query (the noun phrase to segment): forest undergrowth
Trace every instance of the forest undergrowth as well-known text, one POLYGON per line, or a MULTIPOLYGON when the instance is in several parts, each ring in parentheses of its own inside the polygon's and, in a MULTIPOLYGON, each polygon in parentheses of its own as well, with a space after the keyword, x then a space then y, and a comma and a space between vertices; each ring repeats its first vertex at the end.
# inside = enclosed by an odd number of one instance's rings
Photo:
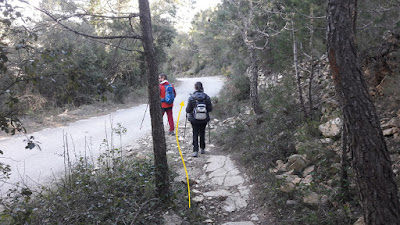
MULTIPOLYGON (((170 200, 159 199, 155 186, 154 162, 151 158, 139 159, 128 155, 122 147, 116 147, 107 140, 103 140, 107 150, 97 158, 72 155, 68 149, 64 150, 65 166, 64 175, 48 184, 28 188, 20 184, 9 190, 6 195, 0 201, 1 212, 0 217, 0 224, 137 224, 162 224, 164 220, 163 215, 169 209, 179 212, 191 225, 203 220, 200 212, 187 208, 186 185, 179 182, 171 182, 170 200), (72 162, 72 157, 77 158, 76 163, 72 162)), ((119 126, 111 128, 116 135, 122 135, 124 128, 119 126)), ((170 180, 173 180, 176 174, 172 171, 170 180)))
MULTIPOLYGON (((270 211, 280 224, 312 224, 316 225, 325 224, 353 224, 361 216, 354 183, 349 184, 349 190, 351 198, 344 201, 338 187, 339 181, 336 176, 340 171, 332 169, 331 165, 340 160, 332 149, 318 141, 322 136, 318 128, 321 115, 316 115, 312 118, 305 119, 298 108, 298 103, 294 97, 295 89, 294 81, 289 79, 276 86, 263 90, 260 94, 260 99, 266 112, 261 117, 248 112, 251 106, 249 99, 243 99, 238 102, 235 95, 243 95, 249 91, 240 84, 244 81, 233 79, 232 83, 227 83, 220 96, 216 100, 215 113, 220 120, 234 120, 234 125, 225 127, 216 137, 218 145, 226 152, 233 155, 236 160, 246 169, 251 176, 251 180, 255 183, 260 206, 266 211, 270 211), (282 191, 285 181, 279 178, 271 170, 275 169, 277 160, 284 160, 295 153, 304 154, 316 166, 312 174, 313 180, 308 186, 300 183, 296 184, 295 190, 290 192, 282 191), (303 202, 304 197, 311 193, 315 193, 328 197, 328 201, 315 204, 308 204, 303 202), (299 142, 306 143, 301 146, 296 146, 299 142), (331 186, 326 185, 327 181, 331 186)), ((295 172, 298 176, 301 172, 295 172)))

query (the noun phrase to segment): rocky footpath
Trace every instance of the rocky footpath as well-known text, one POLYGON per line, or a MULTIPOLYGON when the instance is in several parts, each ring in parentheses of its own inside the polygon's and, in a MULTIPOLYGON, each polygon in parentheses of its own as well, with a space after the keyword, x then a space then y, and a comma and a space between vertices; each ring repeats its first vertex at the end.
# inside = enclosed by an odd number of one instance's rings
MULTIPOLYGON (((225 153, 220 151, 213 141, 210 142, 208 133, 211 129, 213 133, 219 128, 222 123, 217 120, 212 120, 210 129, 207 127, 206 136, 206 154, 201 154, 196 158, 192 157, 192 134, 190 122, 186 125, 186 132, 183 123, 179 126, 179 143, 188 173, 191 193, 191 206, 203 210, 206 219, 198 222, 202 224, 245 225, 252 225, 261 224, 265 225, 273 223, 265 213, 258 210, 257 201, 253 194, 254 185, 250 183, 248 175, 237 166, 230 156, 225 153)), ((167 154, 171 169, 175 171, 178 175, 173 182, 181 182, 186 184, 186 175, 179 152, 176 140, 176 136, 166 136, 167 148, 167 154)), ((151 137, 140 140, 140 147, 134 149, 130 148, 130 154, 139 159, 151 159, 152 147, 151 137), (137 149, 141 149, 140 153, 137 149)), ((165 225, 172 225, 187 224, 187 222, 176 213, 171 211, 164 213, 165 225)))

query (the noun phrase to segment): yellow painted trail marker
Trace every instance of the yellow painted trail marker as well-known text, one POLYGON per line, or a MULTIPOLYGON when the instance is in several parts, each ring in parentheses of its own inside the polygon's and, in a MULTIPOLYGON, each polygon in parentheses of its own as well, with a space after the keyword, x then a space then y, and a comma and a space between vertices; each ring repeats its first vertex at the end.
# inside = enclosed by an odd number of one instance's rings
POLYGON ((181 101, 183 102, 179 105, 181 106, 178 116, 176 128, 176 138, 177 144, 182 161, 185 170, 187 181, 188 191, 189 207, 189 208, 191 207, 190 196, 190 190, 189 179, 186 167, 179 143, 178 132, 179 120, 181 111, 184 105, 184 101, 181 101))

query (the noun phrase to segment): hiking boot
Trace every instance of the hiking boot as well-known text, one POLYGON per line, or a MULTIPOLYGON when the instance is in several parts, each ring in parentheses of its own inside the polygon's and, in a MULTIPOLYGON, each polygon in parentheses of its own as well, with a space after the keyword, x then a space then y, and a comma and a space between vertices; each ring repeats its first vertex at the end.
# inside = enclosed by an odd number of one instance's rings
POLYGON ((205 154, 205 149, 203 148, 199 150, 202 150, 200 152, 202 153, 200 154, 205 154))
POLYGON ((169 135, 174 136, 175 135, 174 131, 169 131, 169 135))
POLYGON ((198 157, 198 152, 193 152, 193 157, 198 157))

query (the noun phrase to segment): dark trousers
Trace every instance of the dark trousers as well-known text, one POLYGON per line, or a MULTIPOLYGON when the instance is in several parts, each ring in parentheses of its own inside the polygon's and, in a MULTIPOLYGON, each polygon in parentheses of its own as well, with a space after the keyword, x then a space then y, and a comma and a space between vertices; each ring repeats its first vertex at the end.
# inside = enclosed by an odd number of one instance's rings
POLYGON ((207 123, 201 124, 192 123, 193 133, 193 150, 194 152, 198 152, 199 150, 199 139, 198 139, 200 136, 200 148, 203 149, 205 148, 205 131, 207 123))

